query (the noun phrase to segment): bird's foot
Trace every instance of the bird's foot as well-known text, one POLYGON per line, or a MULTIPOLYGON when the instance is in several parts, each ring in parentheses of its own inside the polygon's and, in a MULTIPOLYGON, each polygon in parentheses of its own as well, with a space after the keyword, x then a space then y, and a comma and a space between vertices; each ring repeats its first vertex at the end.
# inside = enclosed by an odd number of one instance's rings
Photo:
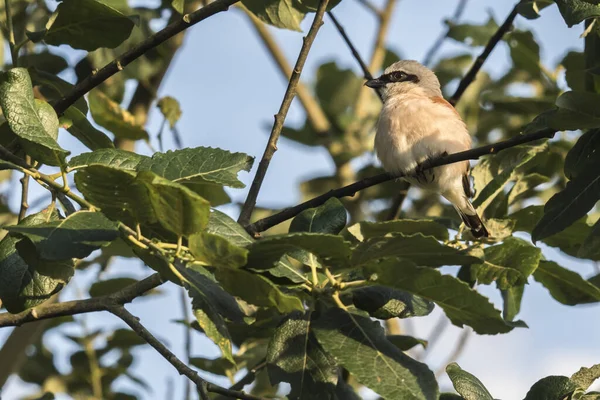
POLYGON ((419 183, 434 183, 436 176, 433 168, 425 169, 430 163, 433 159, 448 156, 448 152, 445 151, 435 156, 430 156, 426 159, 417 165, 414 172, 414 175, 419 183))

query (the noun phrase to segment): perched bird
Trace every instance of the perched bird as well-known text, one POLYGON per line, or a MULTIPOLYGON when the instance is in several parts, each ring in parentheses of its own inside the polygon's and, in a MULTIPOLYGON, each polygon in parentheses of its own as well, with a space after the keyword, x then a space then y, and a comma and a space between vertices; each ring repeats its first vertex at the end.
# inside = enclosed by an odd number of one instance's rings
POLYGON ((465 224, 472 232, 475 237, 486 237, 490 235, 469 199, 473 194, 470 186, 468 161, 441 166, 425 171, 420 168, 423 162, 433 157, 467 150, 471 148, 471 138, 465 124, 453 106, 443 98, 439 81, 434 72, 416 61, 410 60, 401 60, 388 67, 380 77, 366 81, 365 85, 381 91, 384 103, 378 122, 375 143, 376 154, 387 172, 407 174, 406 180, 421 188, 441 194, 452 204, 465 224))

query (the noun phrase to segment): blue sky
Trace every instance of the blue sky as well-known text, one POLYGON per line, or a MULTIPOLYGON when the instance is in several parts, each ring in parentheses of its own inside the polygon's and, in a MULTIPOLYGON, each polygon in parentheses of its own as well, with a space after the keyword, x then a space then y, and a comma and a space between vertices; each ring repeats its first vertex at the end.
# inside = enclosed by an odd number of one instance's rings
MULTIPOLYGON (((259 158, 262 154, 273 118, 278 109, 287 84, 263 47, 244 14, 235 7, 192 27, 160 91, 160 96, 171 95, 181 102, 183 114, 178 126, 186 146, 209 146, 244 152, 259 158)), ((472 336, 458 362, 462 367, 478 376, 496 398, 511 399, 523 398, 531 385, 540 378, 549 375, 570 375, 581 367, 600 362, 600 346, 596 335, 600 329, 599 306, 567 307, 555 302, 543 287, 532 281, 526 288, 520 317, 531 327, 498 336, 472 336)), ((297 203, 301 199, 297 184, 306 178, 333 172, 333 166, 325 151, 319 148, 305 148, 282 139, 269 169, 259 199, 259 205, 282 207, 297 203)), ((442 21, 453 13, 457 0, 399 0, 388 37, 388 46, 404 58, 420 60, 444 27, 442 21)), ((167 284, 163 295, 137 301, 128 307, 158 337, 164 340, 177 355, 183 355, 182 327, 169 321, 181 318, 178 287, 167 284)), ((544 10, 540 19, 532 21, 517 17, 516 26, 523 29, 532 29, 541 46, 543 63, 552 69, 568 49, 582 49, 581 26, 568 29, 553 5, 544 10)), ((134 370, 151 384, 153 393, 144 393, 123 380, 120 384, 137 392, 145 399, 164 399, 169 389, 169 398, 181 398, 183 380, 169 364, 151 348, 134 350, 138 357, 134 370)), ((359 69, 330 21, 326 18, 307 61, 301 80, 308 84, 314 81, 318 65, 334 59, 341 67, 359 69)), ((369 58, 376 27, 376 20, 356 0, 345 0, 334 11, 364 58, 369 58)), ((462 21, 484 23, 490 14, 500 23, 514 6, 512 1, 471 1, 468 5, 462 21)), ((435 371, 452 351, 461 329, 450 327, 425 360, 435 371)), ((271 29, 290 62, 295 62, 303 36, 297 32, 271 29)), ((145 276, 150 273, 138 262, 121 260, 112 265, 105 277, 129 275, 145 276)), ((545 249, 545 255, 588 277, 594 272, 592 264, 561 255, 551 249, 545 249)), ((493 75, 500 74, 507 65, 508 50, 502 42, 485 64, 484 69, 493 75)), ((3 400, 14 400, 31 391, 31 387, 12 377, 2 393, 3 400)), ((219 355, 217 347, 200 335, 194 334, 193 355, 215 357, 219 355)), ((415 320, 411 328, 415 336, 426 338, 440 314, 439 308, 432 316, 415 320)), ((125 326, 109 314, 93 314, 86 317, 90 329, 125 326)), ((73 350, 73 345, 56 332, 47 336, 46 344, 62 356, 73 350)), ((84 287, 95 275, 95 270, 78 274, 63 296, 65 300, 79 297, 75 286, 84 287)), ((303 121, 303 110, 295 100, 286 123, 293 125, 303 121)), ((85 150, 64 134, 60 143, 75 154, 85 150)), ((154 136, 163 120, 156 111, 152 113, 148 131, 154 136)), ((465 50, 464 46, 447 41, 441 51, 442 55, 465 50)), ((482 291, 500 307, 500 298, 493 287, 482 287, 482 291)), ((230 190, 234 201, 243 201, 247 190, 230 190)), ((82 55, 65 47, 58 50, 73 59, 82 55)), ((240 174, 241 179, 249 185, 257 167, 248 174, 240 174)), ((310 14, 302 26, 306 33, 312 18, 310 14)), ((149 153, 147 146, 139 143, 138 152, 149 153)), ((443 388, 449 388, 449 380, 445 377, 440 381, 443 388)), ((0 330, 0 342, 8 335, 8 330, 0 330)), ((65 372, 69 365, 62 360, 60 366, 65 372)), ((36 187, 33 198, 44 193, 36 187)), ((235 212, 235 207, 225 207, 225 212, 235 212)), ((165 143, 168 149, 174 145, 168 138, 165 143)), ((228 384, 222 378, 217 383, 228 384)), ((69 331, 78 331, 73 325, 69 331)))

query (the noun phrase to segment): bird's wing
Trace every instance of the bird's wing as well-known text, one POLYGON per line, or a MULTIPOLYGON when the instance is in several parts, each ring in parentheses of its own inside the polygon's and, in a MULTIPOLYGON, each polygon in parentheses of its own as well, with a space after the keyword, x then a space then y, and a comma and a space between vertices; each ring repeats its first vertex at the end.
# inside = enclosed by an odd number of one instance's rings
POLYGON ((460 116, 456 109, 447 101, 442 97, 440 96, 434 96, 429 98, 431 99, 430 100, 435 103, 446 107, 450 109, 460 118, 460 116))

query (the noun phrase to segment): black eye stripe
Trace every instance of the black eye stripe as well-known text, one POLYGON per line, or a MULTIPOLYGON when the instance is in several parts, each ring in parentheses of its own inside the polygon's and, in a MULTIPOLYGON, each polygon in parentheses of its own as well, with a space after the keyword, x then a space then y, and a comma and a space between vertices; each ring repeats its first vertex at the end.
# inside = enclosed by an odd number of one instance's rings
POLYGON ((394 71, 387 74, 382 75, 380 79, 390 83, 397 82, 403 82, 408 81, 418 83, 419 79, 416 75, 408 74, 403 71, 394 71))

